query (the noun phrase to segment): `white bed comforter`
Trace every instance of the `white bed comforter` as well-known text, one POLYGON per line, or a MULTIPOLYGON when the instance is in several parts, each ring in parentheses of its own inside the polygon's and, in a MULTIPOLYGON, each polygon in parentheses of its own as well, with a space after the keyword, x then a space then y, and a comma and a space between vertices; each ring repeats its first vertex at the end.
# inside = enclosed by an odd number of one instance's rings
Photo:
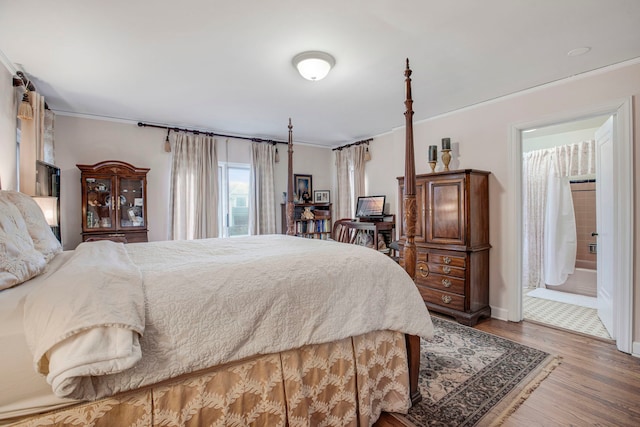
POLYGON ((278 235, 239 238, 157 242, 125 245, 108 242, 97 242, 79 245, 76 256, 52 276, 52 292, 31 295, 25 309, 25 330, 33 349, 36 363, 42 373, 61 372, 62 378, 50 382, 65 385, 53 389, 57 394, 78 399, 95 399, 208 367, 257 355, 273 353, 306 345, 332 341, 377 330, 393 330, 429 338, 432 334, 431 320, 416 287, 403 269, 386 256, 371 249, 352 245, 278 235), (83 327, 72 333, 65 328, 50 324, 48 317, 59 311, 79 313, 82 321, 86 313, 85 304, 98 308, 94 323, 99 336, 117 331, 120 335, 105 341, 85 333, 95 328, 83 327), (92 258, 122 262, 121 269, 106 264, 97 272, 82 265, 84 251, 89 251, 92 258), (91 356, 89 367, 67 366, 70 360, 94 355, 93 346, 109 356, 99 363, 91 356), (133 283, 124 285, 103 276, 119 276, 127 271, 133 283), (107 294, 97 291, 94 301, 85 301, 94 290, 102 290, 106 282, 115 287, 107 294), (127 366, 137 357, 137 339, 140 335, 141 359, 133 366, 127 366), (84 284, 77 280, 78 270, 88 270, 84 284), (56 295, 55 307, 46 307, 51 294, 56 295), (87 349, 86 356, 73 356, 82 348, 87 349), (122 250, 132 262, 126 265, 122 250), (113 343, 121 348, 108 350, 113 343), (37 315, 43 309, 51 314, 37 315), (90 291, 77 291, 86 286, 90 291), (51 337, 64 337, 62 342, 51 337))

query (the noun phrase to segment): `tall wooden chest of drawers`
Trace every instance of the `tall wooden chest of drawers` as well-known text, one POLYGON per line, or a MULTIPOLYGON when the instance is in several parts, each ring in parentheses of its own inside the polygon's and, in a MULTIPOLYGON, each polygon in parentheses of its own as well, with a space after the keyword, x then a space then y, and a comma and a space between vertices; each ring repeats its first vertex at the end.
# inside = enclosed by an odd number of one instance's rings
MULTIPOLYGON (((468 169, 417 175, 416 180, 417 220, 415 241, 417 254, 415 282, 428 308, 432 311, 452 316, 459 322, 471 326, 475 325, 481 316, 491 317, 489 302, 489 214, 488 181, 490 172, 468 169)), ((404 178, 399 177, 400 214, 402 219, 404 178)), ((404 224, 400 224, 400 247, 405 241, 404 224)), ((401 249, 400 262, 404 262, 401 249)))

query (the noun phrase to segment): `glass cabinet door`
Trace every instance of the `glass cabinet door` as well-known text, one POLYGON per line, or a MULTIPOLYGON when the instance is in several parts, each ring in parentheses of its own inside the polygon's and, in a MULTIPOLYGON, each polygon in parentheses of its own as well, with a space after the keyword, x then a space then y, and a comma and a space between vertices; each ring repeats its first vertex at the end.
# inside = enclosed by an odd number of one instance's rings
POLYGON ((119 228, 141 227, 145 227, 145 219, 144 180, 135 178, 121 178, 119 181, 119 228))
POLYGON ((111 178, 85 177, 86 204, 85 211, 87 216, 84 218, 86 229, 111 229, 114 227, 113 220, 113 214, 115 206, 113 199, 113 187, 111 178))

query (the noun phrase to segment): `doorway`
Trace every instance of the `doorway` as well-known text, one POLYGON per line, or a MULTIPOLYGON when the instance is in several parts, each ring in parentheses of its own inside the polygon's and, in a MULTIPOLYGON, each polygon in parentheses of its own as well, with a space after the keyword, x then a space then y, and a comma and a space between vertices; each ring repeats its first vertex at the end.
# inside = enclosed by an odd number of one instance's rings
POLYGON ((523 212, 522 205, 523 197, 522 182, 523 131, 575 122, 600 116, 612 116, 611 148, 611 170, 613 183, 612 190, 609 194, 612 199, 612 229, 607 231, 611 237, 612 247, 611 264, 612 284, 615 284, 611 298, 614 309, 612 322, 613 337, 619 350, 630 353, 632 349, 631 323, 632 311, 633 244, 632 240, 633 220, 632 132, 631 99, 627 98, 589 109, 516 125, 511 127, 510 164, 510 184, 514 202, 513 221, 514 238, 508 249, 512 251, 514 264, 509 291, 509 304, 508 319, 512 321, 523 321, 523 238, 523 212))
MULTIPOLYGON (((603 115, 546 126, 522 130, 523 212, 523 319, 596 337, 611 340, 610 322, 603 321, 598 314, 598 307, 604 304, 612 305, 610 299, 598 298, 598 276, 598 229, 611 229, 610 224, 597 226, 597 200, 602 201, 598 194, 613 194, 613 184, 610 179, 599 180, 596 157, 596 134, 611 116, 603 115), (602 181, 606 182, 606 188, 598 184, 602 181)), ((610 306, 606 313, 612 312, 610 306)))

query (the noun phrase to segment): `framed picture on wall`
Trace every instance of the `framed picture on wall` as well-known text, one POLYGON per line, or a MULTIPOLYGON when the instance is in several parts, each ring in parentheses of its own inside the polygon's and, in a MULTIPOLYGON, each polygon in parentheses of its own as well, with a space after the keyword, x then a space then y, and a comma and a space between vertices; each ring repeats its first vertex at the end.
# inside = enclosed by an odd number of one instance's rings
POLYGON ((314 196, 314 203, 329 203, 330 201, 330 191, 328 190, 318 190, 313 192, 314 196))
POLYGON ((312 175, 294 174, 295 196, 298 203, 306 203, 311 202, 312 198, 312 175))

